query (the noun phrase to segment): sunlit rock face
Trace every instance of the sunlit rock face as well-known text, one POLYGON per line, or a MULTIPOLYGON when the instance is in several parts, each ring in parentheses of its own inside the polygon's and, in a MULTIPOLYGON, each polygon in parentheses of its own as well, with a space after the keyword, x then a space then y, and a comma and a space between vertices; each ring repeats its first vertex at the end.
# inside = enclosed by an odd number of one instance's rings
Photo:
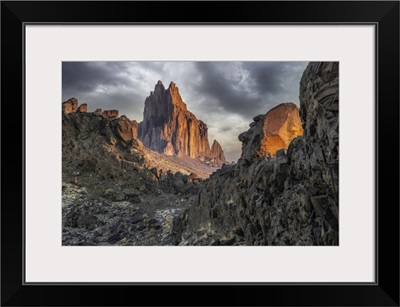
POLYGON ((226 159, 223 151, 221 146, 216 139, 214 141, 211 147, 210 153, 210 157, 216 160, 215 161, 215 162, 220 163, 226 163, 226 159))
POLYGON ((178 88, 172 81, 167 89, 164 86, 161 81, 158 81, 153 92, 146 98, 145 103, 143 121, 139 125, 139 131, 138 136, 145 146, 151 149, 167 155, 188 156, 192 158, 196 158, 210 156, 211 151, 208 139, 208 127, 204 122, 196 118, 196 116, 188 110, 180 95, 178 88))
POLYGON ((69 113, 76 112, 78 108, 78 100, 75 98, 70 98, 70 99, 62 103, 62 107, 63 113, 69 113))
POLYGON ((253 120, 255 121, 250 124, 251 129, 239 136, 239 140, 243 141, 242 152, 242 159, 252 162, 257 157, 275 155, 278 150, 283 149, 287 149, 291 141, 298 136, 303 134, 302 122, 299 113, 299 109, 294 103, 283 103, 272 109, 267 114, 256 116, 253 120))
POLYGON ((82 113, 86 113, 87 111, 87 105, 88 104, 84 103, 82 104, 78 107, 77 112, 82 113))
POLYGON ((86 113, 87 111, 87 105, 88 104, 84 103, 80 105, 78 103, 78 99, 74 98, 71 98, 66 101, 62 103, 62 110, 64 114, 79 112, 80 113, 86 113))
POLYGON ((263 128, 263 137, 260 143, 260 148, 257 153, 260 156, 268 154, 275 155, 276 152, 281 149, 287 149, 290 143, 294 138, 303 134, 303 130, 298 107, 292 103, 284 103, 269 111, 265 116, 263 128))

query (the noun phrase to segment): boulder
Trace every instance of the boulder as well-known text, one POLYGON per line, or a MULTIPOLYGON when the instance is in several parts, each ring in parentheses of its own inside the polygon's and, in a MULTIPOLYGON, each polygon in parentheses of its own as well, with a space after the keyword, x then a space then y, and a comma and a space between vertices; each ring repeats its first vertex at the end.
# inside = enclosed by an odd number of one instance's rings
POLYGON ((261 157, 266 157, 275 155, 279 150, 284 149, 286 150, 293 139, 303 134, 303 128, 299 113, 299 109, 294 103, 283 103, 272 109, 264 115, 259 115, 252 120, 255 120, 248 132, 243 133, 239 136, 239 140, 243 142, 242 153, 242 159, 252 161, 256 158, 261 157))

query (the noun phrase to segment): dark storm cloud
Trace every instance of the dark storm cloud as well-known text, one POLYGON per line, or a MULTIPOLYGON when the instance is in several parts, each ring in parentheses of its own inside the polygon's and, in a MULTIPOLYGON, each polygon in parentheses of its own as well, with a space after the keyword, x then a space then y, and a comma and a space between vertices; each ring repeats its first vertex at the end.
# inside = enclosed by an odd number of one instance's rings
MULTIPOLYGON (((140 63, 139 68, 137 72, 133 71, 137 65, 130 62, 64 62, 62 71, 63 89, 63 102, 71 97, 76 97, 81 102, 87 103, 91 111, 97 108, 110 109, 118 109, 121 114, 129 114, 139 120, 143 111, 143 104, 145 96, 144 86, 140 84, 139 79, 143 78, 142 74, 148 72, 152 72, 163 69, 163 63, 152 63, 148 62, 140 63)), ((147 94, 151 90, 146 88, 147 94)))
POLYGON ((105 84, 115 86, 122 84, 128 85, 129 83, 124 73, 128 63, 120 62, 64 62, 62 74, 63 78, 63 85, 67 91, 67 89, 79 91, 93 91, 98 85, 105 84))
POLYGON ((278 104, 290 101, 298 104, 298 92, 300 77, 306 66, 306 62, 250 62, 236 63, 235 67, 232 63, 220 63, 216 64, 211 62, 196 62, 197 70, 202 77, 200 82, 195 87, 197 91, 202 92, 205 97, 209 98, 209 103, 221 107, 225 111, 242 115, 245 117, 253 116, 266 111, 278 104))
POLYGON ((246 89, 246 85, 235 88, 242 77, 238 69, 232 69, 229 63, 220 63, 218 66, 213 63, 201 62, 195 64, 198 72, 202 77, 200 82, 195 87, 197 91, 202 93, 205 98, 209 98, 208 103, 213 105, 222 107, 226 111, 241 114, 249 112, 249 108, 254 109, 260 106, 262 102, 251 97, 246 89), (230 72, 231 69, 236 71, 230 72), (233 81, 237 78, 237 82, 233 81), (235 72, 237 75, 233 75, 235 72))
POLYGON ((248 129, 248 125, 256 115, 267 112, 271 108, 281 103, 291 101, 298 104, 299 84, 300 78, 307 64, 306 62, 64 62, 62 68, 62 97, 64 101, 72 97, 76 97, 80 103, 88 103, 89 111, 93 111, 97 108, 110 109, 118 109, 121 114, 126 114, 129 118, 141 121, 145 99, 153 89, 157 81, 161 80, 167 88, 172 80, 179 87, 181 95, 189 110, 209 126, 209 140, 217 139, 222 145, 229 160, 235 160, 239 157, 241 145, 237 138, 238 134, 248 129))

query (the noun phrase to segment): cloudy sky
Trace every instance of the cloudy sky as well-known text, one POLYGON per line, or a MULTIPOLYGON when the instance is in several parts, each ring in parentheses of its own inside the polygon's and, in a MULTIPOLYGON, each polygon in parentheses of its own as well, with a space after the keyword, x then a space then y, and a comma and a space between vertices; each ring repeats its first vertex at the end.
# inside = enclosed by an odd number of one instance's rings
POLYGON ((238 135, 248 129, 253 117, 266 112, 273 107, 284 102, 293 102, 298 105, 299 81, 308 62, 64 62, 62 68, 62 97, 64 101, 72 97, 77 98, 79 103, 88 103, 88 111, 93 111, 97 108, 108 109, 118 109, 120 115, 125 114, 131 119, 142 121, 144 101, 159 79, 167 88, 172 80, 179 89, 181 95, 189 110, 208 125, 210 144, 215 138, 219 141, 228 160, 236 161, 240 157, 241 149, 241 143, 238 139, 238 135))

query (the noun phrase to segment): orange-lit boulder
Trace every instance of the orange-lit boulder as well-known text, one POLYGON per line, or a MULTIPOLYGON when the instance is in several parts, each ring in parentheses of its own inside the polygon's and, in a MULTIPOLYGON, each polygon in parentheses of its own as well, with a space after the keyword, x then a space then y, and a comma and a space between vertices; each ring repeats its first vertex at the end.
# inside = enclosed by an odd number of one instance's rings
POLYGON ((302 124, 299 113, 299 109, 294 103, 283 103, 272 109, 264 115, 260 115, 255 117, 250 129, 246 132, 241 134, 238 139, 243 142, 242 151, 242 157, 250 161, 257 157, 275 155, 278 150, 283 149, 287 149, 291 141, 298 136, 302 136, 303 132, 302 124))

